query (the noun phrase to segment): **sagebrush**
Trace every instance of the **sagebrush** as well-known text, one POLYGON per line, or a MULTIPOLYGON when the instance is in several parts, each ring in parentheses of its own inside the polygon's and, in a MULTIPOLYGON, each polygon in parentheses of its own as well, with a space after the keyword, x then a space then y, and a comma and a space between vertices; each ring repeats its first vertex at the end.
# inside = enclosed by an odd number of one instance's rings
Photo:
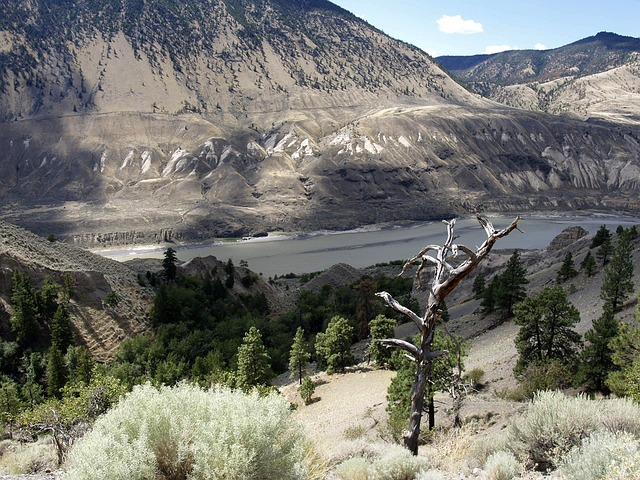
POLYGON ((157 478, 198 480, 228 478, 258 479, 271 478, 296 480, 306 478, 304 439, 291 421, 289 406, 276 393, 261 397, 223 388, 207 390, 188 384, 157 389, 148 384, 137 387, 114 408, 97 420, 92 431, 82 438, 70 452, 68 480, 86 480, 100 478, 114 480, 144 480, 157 478))

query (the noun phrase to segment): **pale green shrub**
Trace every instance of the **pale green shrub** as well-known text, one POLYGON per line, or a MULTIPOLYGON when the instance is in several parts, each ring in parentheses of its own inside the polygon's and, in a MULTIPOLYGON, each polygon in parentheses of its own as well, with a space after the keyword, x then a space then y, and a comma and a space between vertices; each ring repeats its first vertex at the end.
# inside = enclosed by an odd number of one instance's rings
POLYGON ((54 470, 57 466, 57 457, 49 436, 45 441, 41 440, 36 443, 16 444, 12 444, 7 447, 0 460, 0 472, 13 475, 30 474, 42 473, 48 470, 54 470))
POLYGON ((353 442, 350 456, 336 467, 335 472, 341 479, 346 480, 365 478, 369 480, 414 480, 417 474, 428 467, 428 461, 422 457, 415 457, 406 449, 397 445, 389 444, 375 444, 359 442, 353 442))
POLYGON ((505 450, 507 445, 507 439, 505 435, 494 435, 490 436, 484 435, 473 440, 467 453, 468 459, 476 460, 479 465, 484 465, 489 457, 490 456, 498 451, 505 450))
POLYGON ((561 457, 574 447, 580 444, 582 440, 600 427, 598 405, 581 396, 570 398, 558 392, 539 392, 534 397, 533 402, 522 416, 511 424, 509 434, 514 448, 525 456, 529 461, 533 462, 537 470, 548 470, 556 467, 561 457))
POLYGON ((502 450, 491 454, 487 459, 484 468, 485 476, 486 480, 510 480, 522 473, 523 468, 512 452, 502 450))
POLYGON ((573 449, 563 460, 560 469, 567 480, 624 480, 640 477, 640 443, 628 433, 616 434, 608 432, 596 432, 586 439, 581 446, 573 449))
POLYGON ((558 392, 539 392, 534 398, 533 402, 525 413, 511 425, 509 440, 515 453, 520 452, 536 465, 536 469, 543 470, 555 468, 563 457, 573 448, 581 445, 583 439, 589 436, 594 432, 606 430, 615 433, 625 431, 636 435, 640 434, 640 406, 626 399, 602 400, 591 400, 584 396, 568 397, 558 392))
POLYGON ((631 434, 640 439, 640 405, 628 398, 616 398, 599 401, 605 405, 599 408, 601 415, 601 422, 604 428, 613 433, 626 432, 631 434))
POLYGON ((434 470, 427 471, 423 471, 418 474, 415 478, 415 480, 448 480, 449 477, 444 473, 440 471, 434 470))
POLYGON ((413 480, 420 471, 427 469, 428 463, 425 458, 414 456, 406 449, 398 446, 390 446, 388 452, 382 457, 377 459, 373 462, 372 469, 370 476, 370 480, 413 480))
POLYGON ((288 405, 276 394, 261 397, 221 388, 206 391, 187 383, 158 389, 148 385, 136 387, 115 407, 97 420, 92 430, 80 440, 70 452, 68 480, 107 478, 114 480, 185 479, 196 480, 228 478, 257 479, 262 478, 296 479, 305 477, 303 440, 292 424, 288 405))
POLYGON ((335 472, 338 477, 342 480, 368 480, 371 467, 369 463, 362 457, 354 457, 343 462, 336 467, 335 472))

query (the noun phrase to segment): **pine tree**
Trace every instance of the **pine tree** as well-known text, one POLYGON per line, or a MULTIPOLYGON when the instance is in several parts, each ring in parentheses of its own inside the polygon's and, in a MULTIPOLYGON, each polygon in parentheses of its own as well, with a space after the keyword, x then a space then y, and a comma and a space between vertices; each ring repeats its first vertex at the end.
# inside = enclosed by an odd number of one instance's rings
POLYGON ((327 373, 333 373, 337 371, 343 372, 345 368, 353 362, 353 358, 350 352, 351 340, 354 334, 354 329, 344 317, 334 316, 330 321, 325 332, 318 333, 316 337, 316 353, 327 367, 327 373))
POLYGON ((580 268, 585 272, 588 277, 592 277, 595 274, 597 266, 594 258, 590 251, 589 251, 581 263, 580 268))
POLYGON ((313 381, 309 376, 305 376, 303 381, 301 381, 299 389, 300 394, 305 404, 306 405, 310 404, 315 390, 315 385, 313 381))
MULTIPOLYGON (((610 344, 612 351, 612 360, 619 370, 610 373, 605 383, 612 393, 620 397, 625 396, 632 398, 635 402, 640 402, 640 326, 636 325, 630 325, 623 322, 618 325, 618 334, 612 340, 610 344)), ((640 306, 636 316, 636 320, 640 319, 640 306)))
POLYGON ((610 261, 605 270, 605 276, 601 290, 600 296, 605 302, 605 308, 609 308, 614 314, 618 312, 624 302, 634 291, 633 276, 633 259, 632 254, 633 246, 629 235, 623 232, 619 239, 610 261))
POLYGON ((269 381, 273 376, 270 363, 271 360, 266 348, 263 343, 260 331, 255 327, 251 327, 244 337, 243 342, 238 348, 237 359, 236 383, 239 388, 245 391, 249 391, 254 387, 267 385, 269 381))
POLYGON ((485 290, 486 284, 486 276, 484 272, 480 272, 475 278, 473 283, 472 290, 474 294, 477 298, 481 296, 485 290))
POLYGON ((58 347, 54 345, 52 345, 49 350, 48 354, 47 375, 47 394, 51 397, 61 398, 61 391, 67 380, 67 374, 64 362, 63 356, 58 347))
POLYGON ((572 329, 580 321, 580 314, 573 304, 568 300, 566 293, 562 287, 556 286, 546 288, 536 296, 527 298, 514 308, 515 318, 515 323, 521 327, 516 338, 516 346, 519 356, 515 369, 516 374, 521 373, 530 363, 542 363, 548 360, 557 359, 567 362, 572 359, 581 343, 580 335, 572 329))
POLYGON ((65 355, 69 347, 74 344, 74 333, 72 327, 68 310, 64 304, 58 306, 53 317, 51 329, 51 341, 52 345, 56 345, 62 354, 65 355))
POLYGON ((556 281, 558 283, 563 283, 571 278, 575 277, 578 273, 575 268, 572 252, 566 254, 560 269, 557 274, 556 281))
POLYGON ((356 331, 358 340, 362 340, 369 337, 369 323, 372 319, 373 315, 373 306, 372 299, 375 298, 374 295, 378 288, 375 282, 371 278, 366 278, 353 287, 358 293, 358 300, 356 310, 357 327, 356 331))
POLYGON ((304 337, 304 331, 302 327, 298 327, 290 350, 289 361, 289 368, 291 372, 291 379, 297 374, 299 377, 299 382, 302 386, 303 373, 303 369, 310 359, 310 353, 308 350, 304 337))
POLYGON ((37 320, 39 316, 36 293, 31 285, 30 278, 16 269, 12 276, 12 297, 11 297, 14 313, 10 320, 11 325, 11 329, 16 338, 17 345, 23 350, 27 348, 29 340, 39 335, 40 331, 40 326, 37 320))
POLYGON ((596 252, 596 256, 601 260, 602 266, 606 266, 612 253, 613 253, 614 249, 610 239, 606 239, 598 248, 596 252))
POLYGON ((500 281, 498 282, 496 295, 496 304, 501 310, 504 318, 509 318, 513 316, 513 309, 516 304, 526 298, 526 294, 525 285, 529 283, 526 277, 526 270, 521 261, 519 252, 516 249, 507 263, 505 270, 500 276, 500 281))
POLYGON ((590 245, 590 249, 592 249, 601 246, 604 242, 611 240, 611 233, 605 225, 601 225, 598 230, 594 236, 590 245))
POLYGON ((592 328, 585 333, 585 339, 587 343, 581 353, 576 380, 580 385, 584 385, 588 391, 608 394, 610 391, 605 382, 609 374, 616 369, 612 359, 613 350, 610 345, 613 338, 617 337, 618 331, 618 324, 610 308, 605 308, 604 312, 598 319, 594 320, 592 328))
POLYGON ((379 340, 383 339, 392 338, 395 334, 395 328, 397 324, 396 320, 390 319, 383 315, 378 315, 370 324, 371 339, 369 349, 371 360, 379 366, 383 366, 389 362, 391 355, 391 351, 380 344, 379 340))
POLYGON ((177 276, 177 260, 176 251, 169 247, 164 253, 164 259, 162 263, 166 279, 171 282, 175 280, 177 276))
POLYGON ((5 377, 0 384, 0 420, 7 431, 10 439, 12 438, 14 424, 23 408, 23 405, 20 399, 17 382, 5 377))
POLYGON ((497 300, 497 296, 500 289, 500 285, 501 279, 500 275, 496 275, 485 289, 482 295, 482 299, 480 305, 482 313, 486 315, 494 312, 496 308, 497 300))

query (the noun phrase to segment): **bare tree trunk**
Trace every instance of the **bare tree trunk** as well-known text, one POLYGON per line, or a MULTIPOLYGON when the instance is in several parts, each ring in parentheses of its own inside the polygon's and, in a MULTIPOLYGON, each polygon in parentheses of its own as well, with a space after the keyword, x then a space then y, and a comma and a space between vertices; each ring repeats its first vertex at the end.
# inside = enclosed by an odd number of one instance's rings
POLYGON ((420 284, 422 270, 430 264, 435 266, 435 273, 432 278, 428 302, 423 317, 397 302, 388 292, 379 292, 375 294, 384 299, 388 306, 406 316, 416 324, 421 336, 420 346, 398 339, 381 339, 382 346, 404 349, 416 363, 417 369, 411 395, 411 410, 408 429, 404 433, 404 446, 417 456, 425 393, 431 374, 432 359, 449 352, 431 350, 436 327, 441 319, 441 307, 447 295, 453 291, 463 278, 473 271, 488 254, 496 241, 518 227, 519 216, 504 230, 496 230, 487 219, 478 216, 478 221, 487 235, 487 239, 475 252, 463 245, 453 244, 455 219, 448 222, 443 221, 447 226, 447 239, 443 246, 429 245, 414 257, 406 262, 403 268, 402 274, 414 263, 420 263, 415 277, 420 284), (461 250, 468 258, 455 267, 449 262, 456 257, 461 250), (436 252, 436 256, 426 255, 430 251, 436 252))

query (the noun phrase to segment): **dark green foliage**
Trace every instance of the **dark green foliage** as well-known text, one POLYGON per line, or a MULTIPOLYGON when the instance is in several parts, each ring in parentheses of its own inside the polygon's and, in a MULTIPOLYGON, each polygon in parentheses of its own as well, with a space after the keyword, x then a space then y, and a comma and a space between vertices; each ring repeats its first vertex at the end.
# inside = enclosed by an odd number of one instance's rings
POLYGON ((585 273, 588 277, 592 277, 596 272, 597 267, 596 262, 590 250, 581 263, 580 267, 585 273))
POLYGON ((325 332, 318 333, 316 337, 316 352, 322 365, 326 367, 328 373, 343 372, 345 367, 353 363, 353 358, 350 351, 351 344, 354 334, 354 329, 345 318, 338 316, 334 316, 330 321, 325 332))
POLYGON ((164 253, 164 258, 162 264, 166 280, 170 282, 175 281, 177 274, 177 259, 176 252, 173 248, 168 248, 164 253))
POLYGON ((21 349, 26 349, 31 339, 38 336, 41 329, 39 322, 39 314, 36 294, 31 285, 30 278, 25 274, 17 270, 15 270, 12 276, 12 302, 14 313, 11 319, 11 328, 17 343, 21 349))
POLYGON ((578 275, 578 273, 575 267, 572 253, 570 252, 566 254, 560 269, 558 272, 556 279, 557 283, 563 283, 572 278, 578 275))
POLYGON ((633 275, 633 262, 632 253, 633 247, 630 235, 625 232, 619 236, 618 241, 610 261, 605 270, 605 276, 601 290, 600 296, 605 302, 605 309, 610 309, 613 313, 617 313, 625 301, 634 292, 633 275))
POLYGON ((313 381, 309 376, 305 376, 301 382, 299 388, 300 394, 305 404, 306 405, 310 404, 315 390, 315 385, 313 381))
POLYGON ((68 309, 64 304, 58 305, 58 307, 54 315, 51 327, 51 344, 57 347, 63 355, 67 353, 68 348, 74 344, 74 335, 68 309))
POLYGON ((516 249, 507 263, 504 272, 500 275, 500 279, 496 296, 497 304, 501 310, 504 317, 509 318, 513 316, 513 309, 516 304, 526 298, 526 292, 525 287, 529 282, 526 278, 526 270, 521 261, 519 252, 516 249))
POLYGON ((262 341, 262 337, 260 331, 254 327, 251 327, 244 337, 243 342, 238 349, 237 368, 235 380, 236 386, 244 391, 250 391, 253 387, 266 386, 273 375, 270 364, 270 358, 262 341))
POLYGON ((601 260, 603 267, 608 263, 610 257, 614 250, 613 246, 610 239, 606 239, 598 248, 596 251, 597 258, 601 260))
POLYGON ((17 421, 18 416, 22 411, 24 406, 19 394, 18 384, 10 378, 5 377, 0 380, 0 420, 2 423, 4 428, 8 433, 10 438, 12 438, 13 430, 14 426, 17 421))
POLYGON ((58 346, 52 345, 49 350, 48 356, 47 373, 47 393, 49 397, 61 398, 62 389, 67 381, 67 374, 63 356, 58 346))
POLYGON ((616 369, 612 357, 613 351, 610 345, 613 338, 617 337, 618 331, 618 324, 610 308, 605 308, 604 312, 598 319, 594 320, 592 328, 585 333, 585 338, 586 344, 580 355, 580 360, 576 377, 576 382, 580 385, 584 386, 590 392, 600 392, 607 395, 610 391, 605 382, 609 374, 616 369))
POLYGON ((391 357, 391 350, 383 346, 378 340, 393 338, 395 335, 395 328, 397 323, 394 319, 390 319, 382 315, 378 315, 370 324, 371 339, 369 348, 371 361, 380 366, 386 365, 389 361, 391 357))
POLYGON ((618 370, 611 372, 607 378, 606 385, 616 396, 627 396, 640 403, 640 328, 637 324, 631 325, 624 323, 620 323, 618 327, 618 333, 612 340, 610 344, 612 351, 612 360, 618 370))
POLYGON ((533 363, 542 363, 552 359, 557 359, 567 363, 573 359, 580 344, 580 335, 572 329, 580 321, 580 315, 577 309, 569 301, 563 288, 557 286, 544 289, 540 294, 526 299, 515 307, 515 323, 521 327, 516 338, 516 347, 520 356, 514 369, 516 374, 522 373, 527 366, 533 363))
POLYGON ((520 258, 519 252, 515 250, 506 265, 504 270, 501 274, 494 276, 489 286, 485 289, 482 297, 481 308, 483 313, 488 314, 498 310, 503 318, 509 318, 513 316, 513 308, 515 304, 525 299, 526 295, 525 285, 529 283, 526 277, 526 270, 523 265, 520 258))
POLYGON ((291 377, 298 375, 300 384, 302 384, 303 370, 310 359, 310 353, 304 338, 304 331, 302 327, 298 327, 291 348, 289 356, 289 368, 291 372, 291 377))
POLYGON ((600 246, 608 240, 609 242, 611 239, 611 233, 605 225, 601 225, 598 230, 594 236, 590 245, 590 249, 596 248, 600 246))
POLYGON ((476 275, 472 288, 473 293, 476 297, 480 297, 484 293, 486 285, 486 276, 483 271, 476 275))

